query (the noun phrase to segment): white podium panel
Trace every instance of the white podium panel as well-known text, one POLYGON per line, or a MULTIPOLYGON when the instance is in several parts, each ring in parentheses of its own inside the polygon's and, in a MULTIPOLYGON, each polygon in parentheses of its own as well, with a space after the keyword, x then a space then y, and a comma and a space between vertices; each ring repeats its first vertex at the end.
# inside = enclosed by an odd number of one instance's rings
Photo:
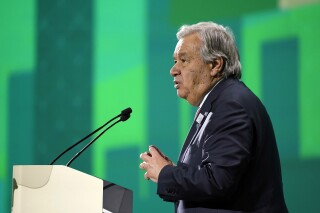
POLYGON ((103 209, 103 180, 97 178, 68 167, 57 165, 54 166, 50 165, 32 165, 28 166, 13 166, 13 173, 12 206, 12 213, 84 213, 101 213, 103 209))

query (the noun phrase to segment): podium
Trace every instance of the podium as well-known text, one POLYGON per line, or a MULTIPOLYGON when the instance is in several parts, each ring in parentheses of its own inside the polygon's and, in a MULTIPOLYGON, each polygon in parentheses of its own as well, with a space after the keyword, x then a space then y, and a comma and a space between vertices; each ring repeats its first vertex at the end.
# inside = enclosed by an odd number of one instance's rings
POLYGON ((12 213, 96 213, 132 213, 132 200, 133 198, 132 191, 115 184, 95 177, 65 166, 59 165, 34 165, 18 166, 13 166, 12 213))

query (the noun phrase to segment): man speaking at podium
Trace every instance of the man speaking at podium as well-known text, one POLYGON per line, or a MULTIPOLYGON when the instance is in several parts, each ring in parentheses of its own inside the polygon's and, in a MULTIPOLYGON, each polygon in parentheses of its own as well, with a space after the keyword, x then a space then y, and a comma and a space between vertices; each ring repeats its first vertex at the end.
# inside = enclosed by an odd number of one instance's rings
POLYGON ((170 71, 178 96, 185 99, 192 105, 198 107, 193 123, 181 151, 177 165, 173 164, 160 150, 153 146, 149 146, 149 151, 141 154, 140 158, 144 161, 139 166, 146 171, 144 177, 157 183, 157 193, 165 201, 174 202, 176 212, 183 213, 282 213, 288 213, 283 195, 281 171, 279 157, 273 128, 266 109, 257 97, 240 81, 241 75, 241 66, 238 53, 232 33, 228 28, 212 22, 203 22, 192 25, 185 25, 181 27, 177 34, 178 41, 174 53, 174 64, 170 71))

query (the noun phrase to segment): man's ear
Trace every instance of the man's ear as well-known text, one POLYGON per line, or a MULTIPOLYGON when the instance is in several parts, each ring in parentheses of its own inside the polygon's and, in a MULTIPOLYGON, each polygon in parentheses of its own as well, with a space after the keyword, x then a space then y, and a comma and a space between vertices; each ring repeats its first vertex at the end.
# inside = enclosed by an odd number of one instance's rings
POLYGON ((211 65, 211 70, 210 75, 213 77, 219 77, 221 76, 221 72, 224 65, 224 61, 222 57, 217 57, 213 62, 211 65))

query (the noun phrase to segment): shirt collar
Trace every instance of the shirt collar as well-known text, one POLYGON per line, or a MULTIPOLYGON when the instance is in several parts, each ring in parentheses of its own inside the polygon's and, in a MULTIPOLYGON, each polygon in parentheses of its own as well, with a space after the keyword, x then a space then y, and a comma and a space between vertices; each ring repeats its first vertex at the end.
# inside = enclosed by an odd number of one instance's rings
POLYGON ((204 97, 199 106, 199 108, 201 108, 208 96, 213 90, 223 79, 223 78, 219 80, 212 88, 204 97))

